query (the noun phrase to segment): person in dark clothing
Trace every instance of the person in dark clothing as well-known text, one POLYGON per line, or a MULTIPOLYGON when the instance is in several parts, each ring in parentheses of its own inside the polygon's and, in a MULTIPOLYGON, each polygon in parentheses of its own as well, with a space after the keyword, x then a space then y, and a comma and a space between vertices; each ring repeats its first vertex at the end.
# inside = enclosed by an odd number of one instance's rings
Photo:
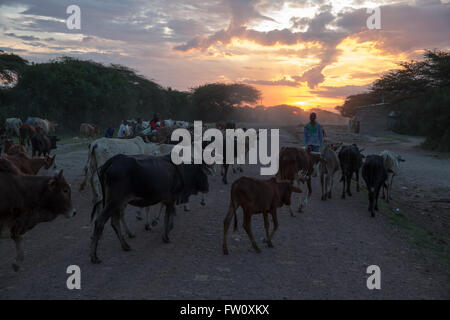
POLYGON ((105 137, 108 138, 113 138, 114 130, 114 129, 111 124, 107 127, 105 134, 105 137))

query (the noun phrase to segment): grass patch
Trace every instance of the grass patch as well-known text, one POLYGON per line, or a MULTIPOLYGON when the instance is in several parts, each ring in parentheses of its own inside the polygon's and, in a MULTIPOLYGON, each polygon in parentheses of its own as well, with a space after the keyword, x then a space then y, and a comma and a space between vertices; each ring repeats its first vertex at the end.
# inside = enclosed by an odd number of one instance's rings
MULTIPOLYGON (((432 232, 427 231, 407 219, 409 218, 402 213, 397 213, 394 208, 383 200, 379 198, 378 206, 379 204, 379 213, 386 217, 391 224, 400 227, 405 230, 411 242, 418 247, 430 250, 437 256, 444 259, 450 266, 450 253, 449 246, 441 236, 432 232)), ((366 186, 361 186, 361 190, 365 191, 368 198, 366 186)))

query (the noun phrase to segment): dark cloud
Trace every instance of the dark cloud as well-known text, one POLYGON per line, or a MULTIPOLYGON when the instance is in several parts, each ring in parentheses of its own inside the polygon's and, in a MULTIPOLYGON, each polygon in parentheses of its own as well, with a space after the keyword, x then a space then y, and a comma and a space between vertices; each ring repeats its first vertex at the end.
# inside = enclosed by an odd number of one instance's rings
POLYGON ((326 86, 322 86, 319 88, 315 90, 311 90, 311 92, 318 95, 322 97, 337 98, 344 98, 350 95, 352 95, 364 92, 369 88, 369 85, 359 86, 349 85, 345 85, 347 86, 336 87, 326 86))
POLYGON ((12 37, 27 41, 31 41, 40 40, 40 38, 32 36, 21 36, 17 35, 14 33, 5 33, 6 36, 11 37, 12 37))

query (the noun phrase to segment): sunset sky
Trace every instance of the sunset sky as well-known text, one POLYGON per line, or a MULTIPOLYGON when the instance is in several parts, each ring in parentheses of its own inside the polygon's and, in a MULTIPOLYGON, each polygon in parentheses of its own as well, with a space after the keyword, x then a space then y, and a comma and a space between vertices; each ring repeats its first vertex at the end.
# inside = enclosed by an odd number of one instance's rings
POLYGON ((348 95, 361 92, 384 71, 394 68, 399 61, 419 58, 424 49, 450 49, 450 1, 389 1, 264 0, 147 0, 96 0, 0 0, 0 49, 18 54, 31 61, 40 62, 65 55, 105 63, 119 63, 129 67, 164 86, 184 90, 209 82, 241 82, 256 86, 263 94, 262 101, 263 105, 292 104, 305 108, 320 107, 331 110, 348 95), (66 8, 73 3, 81 8, 81 30, 69 30, 66 25, 66 8), (366 9, 379 6, 381 17, 381 30, 369 30, 365 24, 369 15, 366 9))

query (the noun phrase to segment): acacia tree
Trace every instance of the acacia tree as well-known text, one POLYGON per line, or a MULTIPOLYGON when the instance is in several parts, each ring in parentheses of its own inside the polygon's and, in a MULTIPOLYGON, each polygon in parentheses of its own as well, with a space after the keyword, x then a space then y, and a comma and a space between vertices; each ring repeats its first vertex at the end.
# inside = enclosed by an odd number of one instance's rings
POLYGON ((199 119, 209 121, 233 119, 238 111, 237 107, 239 107, 245 104, 254 104, 259 101, 261 94, 259 90, 247 84, 237 84, 211 83, 194 88, 191 90, 192 98, 192 102, 195 109, 195 114, 199 119))
POLYGON ((7 83, 17 82, 24 70, 28 66, 28 61, 24 59, 19 56, 12 53, 8 53, 0 49, 0 81, 7 83))

